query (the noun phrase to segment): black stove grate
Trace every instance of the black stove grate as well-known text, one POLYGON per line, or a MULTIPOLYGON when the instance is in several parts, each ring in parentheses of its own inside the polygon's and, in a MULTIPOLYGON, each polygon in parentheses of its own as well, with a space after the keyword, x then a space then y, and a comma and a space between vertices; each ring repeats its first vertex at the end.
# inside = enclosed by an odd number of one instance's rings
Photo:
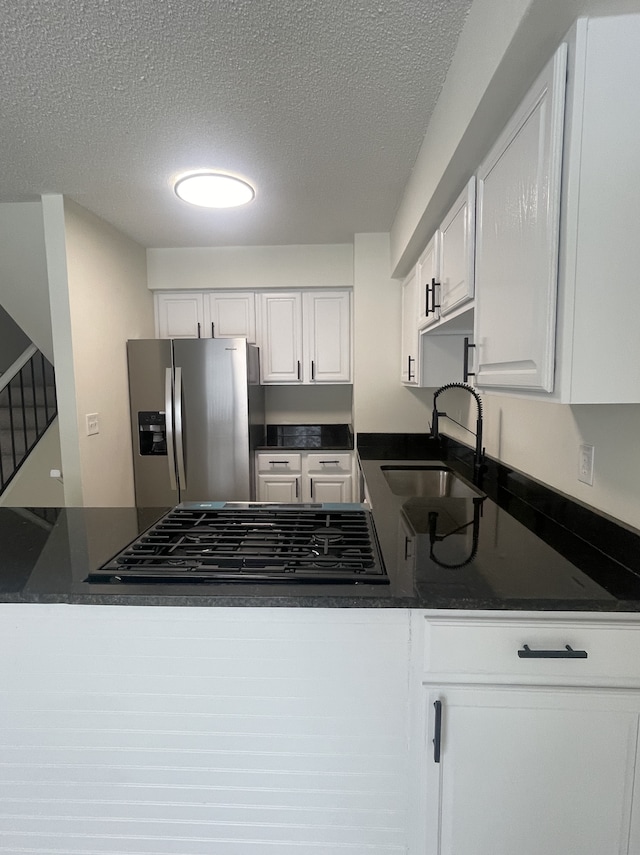
POLYGON ((233 506, 205 510, 179 506, 168 513, 144 533, 87 578, 88 582, 200 582, 231 581, 388 583, 370 513, 365 509, 343 510, 289 506, 247 505, 239 509, 233 506))

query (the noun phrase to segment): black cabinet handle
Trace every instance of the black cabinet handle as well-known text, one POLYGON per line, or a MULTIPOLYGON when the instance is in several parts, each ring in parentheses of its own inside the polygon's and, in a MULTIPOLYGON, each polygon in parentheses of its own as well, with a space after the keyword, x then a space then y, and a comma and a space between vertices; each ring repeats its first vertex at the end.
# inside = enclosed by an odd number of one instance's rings
POLYGON ((213 321, 211 324, 211 337, 214 338, 215 338, 215 326, 213 321))
POLYGON ((551 650, 531 650, 528 645, 524 644, 522 649, 518 650, 518 657, 530 659, 586 659, 588 655, 586 650, 575 650, 569 645, 565 645, 565 649, 551 650))
POLYGON ((409 383, 412 379, 413 379, 411 369, 411 363, 416 359, 408 355, 408 374, 407 379, 409 383))
POLYGON ((313 360, 311 362, 311 379, 314 380, 315 380, 315 364, 313 360))
POLYGON ((297 477, 296 476, 295 483, 295 498, 299 498, 299 481, 297 477))
POLYGON ((300 380, 301 378, 301 365, 300 361, 297 361, 297 379, 300 380))
POLYGON ((201 325, 198 321, 197 326, 197 337, 198 339, 201 338, 201 325))
POLYGON ((434 314, 436 313, 436 310, 441 308, 441 305, 435 303, 435 291, 436 287, 440 287, 441 283, 436 282, 434 277, 432 279, 432 283, 431 290, 432 300, 431 313, 434 314))
POLYGON ((430 292, 431 288, 429 284, 425 284, 425 317, 428 317, 430 315, 429 300, 430 292))
POLYGON ((442 703, 439 699, 434 702, 435 716, 433 747, 434 745, 433 758, 435 763, 440 763, 441 747, 442 715, 442 703))
POLYGON ((469 344, 469 337, 464 337, 464 344, 463 367, 463 382, 467 383, 470 376, 475 376, 475 372, 469 371, 469 353, 470 349, 475 348, 476 344, 469 344))

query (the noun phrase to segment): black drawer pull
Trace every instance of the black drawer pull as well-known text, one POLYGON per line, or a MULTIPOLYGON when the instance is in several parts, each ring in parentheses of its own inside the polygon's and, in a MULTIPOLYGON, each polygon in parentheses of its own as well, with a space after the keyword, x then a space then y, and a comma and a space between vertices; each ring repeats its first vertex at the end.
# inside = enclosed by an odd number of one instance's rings
POLYGON ((522 649, 518 650, 518 657, 523 658, 570 659, 586 659, 588 655, 586 650, 575 650, 569 645, 565 645, 565 649, 555 650, 532 650, 525 644, 522 649))
POLYGON ((435 763, 440 763, 441 747, 442 717, 442 703, 439 699, 434 702, 435 716, 434 733, 433 744, 434 748, 433 755, 433 759, 435 763))

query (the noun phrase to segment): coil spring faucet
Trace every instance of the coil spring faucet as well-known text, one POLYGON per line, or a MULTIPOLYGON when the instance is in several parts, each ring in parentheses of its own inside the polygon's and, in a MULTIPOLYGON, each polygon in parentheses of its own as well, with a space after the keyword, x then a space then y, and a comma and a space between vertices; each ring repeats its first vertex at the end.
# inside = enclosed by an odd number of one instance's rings
POLYGON ((439 439, 439 429, 438 418, 447 417, 460 427, 472 433, 470 429, 453 419, 444 411, 439 411, 437 407, 437 400, 440 394, 452 388, 460 388, 469 392, 475 400, 477 405, 477 415, 475 435, 475 443, 473 469, 473 482, 476 486, 480 486, 481 478, 485 468, 484 463, 484 449, 482 443, 483 421, 483 411, 482 400, 474 388, 465 383, 459 382, 453 382, 442 386, 436 390, 433 397, 432 429, 432 435, 434 439, 439 439))

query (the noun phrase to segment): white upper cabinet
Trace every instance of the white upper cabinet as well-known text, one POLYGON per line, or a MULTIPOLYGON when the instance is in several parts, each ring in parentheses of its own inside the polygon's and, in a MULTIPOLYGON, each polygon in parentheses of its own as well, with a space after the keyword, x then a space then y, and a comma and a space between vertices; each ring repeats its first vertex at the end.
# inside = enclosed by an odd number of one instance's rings
POLYGON ((401 341, 401 382, 407 385, 419 385, 418 373, 419 335, 417 320, 418 312, 418 281, 415 267, 402 283, 402 318, 401 341))
POLYGON ((155 294, 156 329, 159 338, 199 338, 205 335, 204 296, 202 292, 185 292, 176 293, 166 292, 159 292, 155 294))
POLYGON ((474 257, 476 180, 474 175, 457 199, 444 219, 438 232, 440 249, 440 278, 439 299, 433 300, 439 307, 441 315, 445 317, 474 298, 474 257))
POLYGON ((478 171, 476 306, 477 385, 569 404, 640 403, 640 338, 637 327, 640 314, 638 208, 635 190, 640 184, 640 112, 632 81, 640 79, 640 14, 578 20, 478 171))
POLYGON ((640 268, 640 227, 637 193, 640 186, 640 113, 636 83, 640 78, 640 14, 580 20, 569 36, 570 73, 568 78, 558 314, 558 358, 557 397, 564 403, 640 403, 640 338, 637 327, 640 316, 640 288, 637 281, 640 268))
POLYGON ((256 343, 255 300, 254 292, 248 291, 216 291, 205 294, 205 323, 207 335, 216 338, 223 338, 244 337, 251 343, 256 343))
POLYGON ((350 291, 315 290, 306 292, 266 292, 260 294, 261 352, 262 383, 284 384, 351 383, 351 340, 350 291))
POLYGON ((553 390, 559 219, 566 65, 566 45, 562 45, 534 84, 478 171, 478 213, 477 217, 475 337, 477 361, 476 384, 481 387, 504 387, 548 391, 553 390))
POLYGON ((416 285, 417 315, 417 329, 422 329, 433 324, 440 319, 440 252, 440 232, 438 231, 429 242, 426 248, 418 260, 416 271, 417 280, 416 285))
POLYGON ((289 292, 265 293, 259 295, 261 333, 261 370, 263 383, 301 383, 303 358, 302 343, 302 296, 300 292, 289 292))
POLYGON ((303 340, 305 357, 304 372, 305 382, 320 383, 350 383, 352 374, 351 369, 351 333, 350 293, 343 291, 309 291, 303 293, 303 340))

